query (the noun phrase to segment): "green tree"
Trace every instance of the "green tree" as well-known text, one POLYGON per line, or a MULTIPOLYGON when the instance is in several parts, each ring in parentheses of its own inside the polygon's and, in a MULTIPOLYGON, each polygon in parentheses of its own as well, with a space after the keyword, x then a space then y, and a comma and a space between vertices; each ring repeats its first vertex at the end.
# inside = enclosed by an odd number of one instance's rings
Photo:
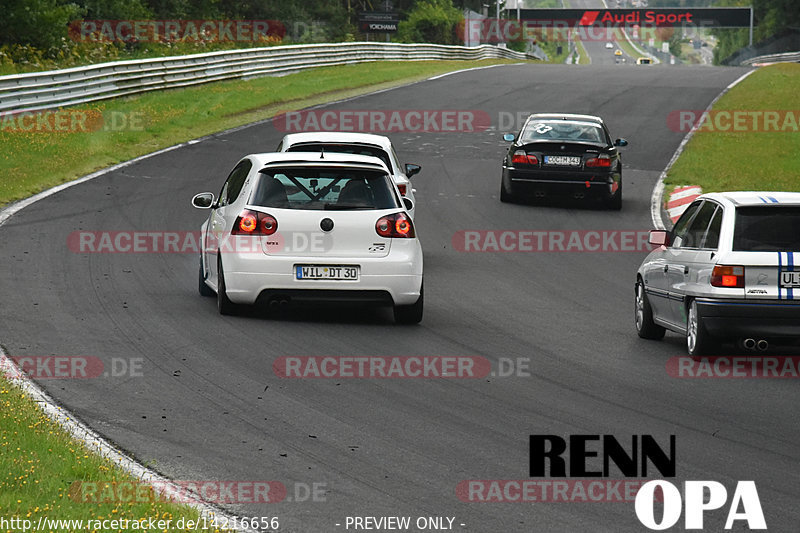
POLYGON ((69 21, 79 18, 83 15, 82 9, 74 3, 64 3, 57 0, 4 0, 3 14, 0 18, 0 44, 12 44, 29 45, 45 51, 59 46, 67 36, 67 25, 69 21))
MULTIPOLYGON (((754 44, 769 37, 780 33, 789 28, 796 28, 800 26, 800 3, 796 0, 720 0, 717 5, 732 6, 753 6, 754 30, 754 44)), ((718 40, 718 44, 714 52, 714 59, 717 64, 729 57, 741 48, 748 45, 749 33, 747 29, 717 29, 712 31, 718 40)))
POLYGON ((153 14, 140 0, 76 0, 77 4, 83 9, 85 18, 91 20, 105 19, 106 20, 138 20, 152 18, 153 14))
POLYGON ((463 18, 461 11, 453 6, 452 0, 418 0, 408 15, 407 20, 400 22, 398 30, 398 38, 405 42, 421 42, 443 44, 460 44, 460 37, 457 33, 457 29, 463 18))

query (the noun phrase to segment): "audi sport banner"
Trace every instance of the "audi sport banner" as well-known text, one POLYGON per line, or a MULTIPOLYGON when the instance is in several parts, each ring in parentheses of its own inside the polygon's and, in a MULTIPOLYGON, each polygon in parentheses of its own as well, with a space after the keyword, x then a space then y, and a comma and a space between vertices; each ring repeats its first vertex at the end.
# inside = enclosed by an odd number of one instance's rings
POLYGON ((689 25, 714 28, 750 27, 750 7, 727 8, 664 8, 604 9, 595 10, 583 9, 520 9, 520 19, 527 21, 531 21, 543 27, 552 26, 633 26, 668 27, 689 25))
POLYGON ((359 30, 363 33, 392 33, 397 32, 399 21, 399 14, 388 12, 359 12, 359 30))

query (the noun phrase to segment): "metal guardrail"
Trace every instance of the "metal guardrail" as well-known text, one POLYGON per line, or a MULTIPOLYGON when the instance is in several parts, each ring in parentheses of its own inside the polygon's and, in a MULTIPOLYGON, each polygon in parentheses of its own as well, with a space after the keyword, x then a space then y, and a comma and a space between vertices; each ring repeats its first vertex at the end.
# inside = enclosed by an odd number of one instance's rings
POLYGON ((783 53, 764 55, 755 57, 742 61, 740 65, 746 65, 750 66, 755 64, 766 63, 793 62, 800 62, 800 52, 789 52, 787 53, 783 53))
POLYGON ((279 46, 216 52, 192 55, 116 62, 52 71, 20 74, 0 77, 0 112, 16 112, 35 111, 79 104, 169 88, 181 87, 230 79, 247 79, 267 75, 285 73, 309 68, 371 61, 446 60, 476 60, 492 58, 533 59, 530 55, 503 48, 487 45, 472 47, 422 44, 370 43, 345 43, 279 46))

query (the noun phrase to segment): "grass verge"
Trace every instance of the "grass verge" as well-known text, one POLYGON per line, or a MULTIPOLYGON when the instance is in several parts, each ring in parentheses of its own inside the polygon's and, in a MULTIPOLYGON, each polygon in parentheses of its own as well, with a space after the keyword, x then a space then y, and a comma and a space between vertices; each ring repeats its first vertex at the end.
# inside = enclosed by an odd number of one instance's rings
POLYGON ((714 105, 709 119, 702 122, 683 152, 670 170, 665 181, 666 190, 670 190, 679 185, 699 185, 706 192, 744 190, 800 191, 800 114, 797 110, 797 88, 800 84, 800 64, 786 63, 761 68, 729 91, 714 105), (779 131, 763 131, 767 114, 762 112, 778 111, 780 117, 775 124, 779 131), (732 119, 735 115, 718 114, 726 111, 752 113, 752 115, 738 114, 744 118, 738 126, 732 119), (757 128, 753 117, 759 117, 757 128))
POLYGON ((577 50, 579 55, 578 60, 578 64, 585 65, 591 63, 591 59, 583 44, 581 40, 576 41, 577 50))
POLYGON ((616 47, 620 49, 631 58, 631 63, 636 64, 637 58, 645 56, 639 51, 637 51, 625 37, 625 35, 620 32, 619 39, 615 41, 616 47))
MULTIPOLYGON (((39 524, 44 531, 62 532, 73 531, 154 530, 145 526, 162 521, 164 531, 186 531, 177 527, 179 519, 198 521, 199 513, 190 507, 161 500, 109 460, 99 457, 65 433, 61 427, 45 415, 32 400, 0 374, 0 496, 0 530, 17 532, 30 531, 39 524), (105 503, 86 503, 87 492, 80 487, 99 487, 138 486, 139 490, 132 501, 109 501, 105 503), (44 522, 44 520, 83 520, 82 528, 75 524, 44 522), (132 525, 137 520, 143 528, 132 525), (112 520, 121 521, 113 525, 112 520)), ((126 498, 106 498, 107 492, 92 492, 99 499, 122 500, 126 498)))
MULTIPOLYGON (((469 61, 376 62, 312 69, 281 77, 267 77, 246 81, 226 81, 189 88, 161 91, 70 108, 65 119, 65 131, 48 131, 46 124, 57 127, 57 120, 54 116, 42 122, 29 120, 20 124, 20 118, 7 115, 0 116, 0 143, 4 148, 0 157, 0 205, 30 196, 42 190, 123 161, 195 138, 270 117, 276 114, 424 79, 433 75, 471 67, 516 62, 507 60, 469 61), (32 125, 31 131, 22 130, 32 125), (83 122, 79 113, 85 113, 83 122)), ((253 147, 270 150, 272 146, 253 147)))
POLYGON ((564 43, 555 41, 540 41, 539 44, 542 49, 548 56, 548 61, 545 63, 556 64, 561 64, 565 62, 569 48, 569 46, 564 43), (561 46, 561 54, 558 53, 558 47, 561 46))

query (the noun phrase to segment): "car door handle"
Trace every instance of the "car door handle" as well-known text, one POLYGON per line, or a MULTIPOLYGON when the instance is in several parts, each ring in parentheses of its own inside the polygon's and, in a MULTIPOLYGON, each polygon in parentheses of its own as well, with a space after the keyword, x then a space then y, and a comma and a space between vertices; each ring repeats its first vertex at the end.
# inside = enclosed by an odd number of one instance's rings
POLYGON ((668 272, 669 268, 669 266, 668 265, 664 265, 663 271, 666 273, 668 272))
POLYGON ((686 276, 689 272, 689 268, 688 266, 684 266, 684 273, 686 276))

